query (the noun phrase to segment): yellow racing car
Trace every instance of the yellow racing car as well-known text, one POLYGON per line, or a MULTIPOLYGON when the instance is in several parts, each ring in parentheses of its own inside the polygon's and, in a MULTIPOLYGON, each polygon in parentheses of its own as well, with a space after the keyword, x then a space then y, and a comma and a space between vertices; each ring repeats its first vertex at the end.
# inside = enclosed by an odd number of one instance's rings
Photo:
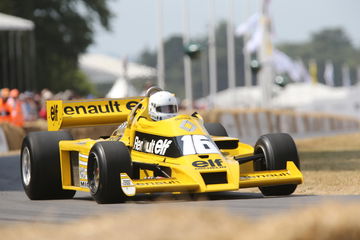
POLYGON ((23 141, 21 153, 21 178, 24 189, 29 199, 57 199, 72 198, 77 191, 89 192, 98 203, 108 203, 123 202, 137 194, 162 192, 177 193, 199 193, 233 191, 243 188, 258 187, 264 196, 290 195, 303 180, 296 146, 292 138, 286 133, 269 134, 261 136, 254 147, 240 142, 237 138, 228 137, 226 130, 220 123, 206 123, 197 112, 190 115, 178 114, 176 100, 173 94, 154 87, 149 89, 144 97, 113 99, 74 100, 69 101, 53 100, 47 102, 48 132, 30 132, 23 141), (74 140, 68 132, 59 130, 64 128, 85 126, 106 125, 120 125, 111 136, 74 140))

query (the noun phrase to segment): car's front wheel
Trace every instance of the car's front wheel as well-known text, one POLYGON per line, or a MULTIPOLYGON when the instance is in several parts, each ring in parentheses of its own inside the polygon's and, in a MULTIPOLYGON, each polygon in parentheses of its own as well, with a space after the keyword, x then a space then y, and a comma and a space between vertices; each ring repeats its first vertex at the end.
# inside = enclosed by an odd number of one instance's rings
MULTIPOLYGON (((296 146, 292 138, 289 134, 283 133, 275 133, 273 134, 267 134, 260 137, 256 143, 254 149, 255 154, 264 154, 264 161, 258 161, 254 163, 254 168, 256 171, 273 170, 281 170, 286 168, 287 161, 293 161, 300 170, 300 163, 296 146)), ((296 184, 287 184, 285 185, 270 186, 258 187, 264 196, 271 196, 290 195, 296 190, 297 186, 296 184)))
POLYGON ((112 141, 103 141, 95 144, 90 151, 87 171, 88 177, 88 181, 91 195, 95 199, 97 203, 117 203, 126 201, 127 196, 123 191, 121 187, 120 173, 127 173, 131 178, 132 172, 132 164, 130 154, 126 146, 122 142, 112 141))

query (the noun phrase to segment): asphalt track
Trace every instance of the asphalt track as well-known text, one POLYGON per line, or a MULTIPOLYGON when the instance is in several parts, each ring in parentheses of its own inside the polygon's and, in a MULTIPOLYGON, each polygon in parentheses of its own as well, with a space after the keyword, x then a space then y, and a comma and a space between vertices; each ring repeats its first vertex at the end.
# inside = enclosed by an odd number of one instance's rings
POLYGON ((348 196, 332 196, 294 195, 287 197, 264 197, 260 194, 241 192, 230 192, 206 195, 198 195, 192 198, 186 195, 170 195, 166 194, 148 195, 144 195, 133 199, 124 204, 99 205, 92 199, 88 193, 77 193, 73 199, 67 200, 54 200, 32 201, 27 198, 22 188, 20 178, 19 155, 14 156, 4 157, 0 157, 0 225, 10 224, 22 222, 51 222, 53 223, 66 222, 86 217, 92 217, 100 214, 126 211, 133 209, 144 209, 164 206, 169 207, 208 207, 227 210, 230 214, 239 215, 257 220, 259 217, 283 213, 292 209, 300 209, 329 201, 345 203, 352 202, 356 202, 360 203, 360 196, 356 195, 348 196))

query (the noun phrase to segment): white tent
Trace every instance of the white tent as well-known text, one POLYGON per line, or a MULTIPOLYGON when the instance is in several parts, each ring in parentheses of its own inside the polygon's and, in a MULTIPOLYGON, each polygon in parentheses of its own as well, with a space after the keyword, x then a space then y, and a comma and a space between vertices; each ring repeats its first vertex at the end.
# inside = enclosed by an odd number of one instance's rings
POLYGON ((22 18, 5 14, 1 13, 0 14, 0 31, 21 31, 32 30, 34 29, 34 25, 33 22, 22 18))
POLYGON ((110 90, 106 95, 106 97, 111 98, 121 98, 130 96, 134 96, 138 95, 137 91, 129 84, 129 85, 127 84, 125 79, 121 77, 119 78, 118 78, 110 90))
POLYGON ((314 104, 317 103, 324 103, 325 106, 329 101, 334 101, 339 102, 346 99, 348 92, 345 88, 336 87, 331 87, 321 84, 294 83, 286 86, 277 96, 272 99, 272 105, 277 107, 284 108, 293 108, 310 110, 315 111, 314 104))
MULTIPOLYGON (((288 84, 285 88, 281 88, 274 86, 272 94, 273 94, 269 107, 277 109, 291 109, 299 111, 329 113, 356 117, 360 119, 360 85, 355 85, 350 88, 344 87, 331 87, 321 84, 298 83, 288 84)), ((255 86, 251 87, 238 87, 234 89, 228 89, 221 91, 216 94, 216 103, 215 107, 224 108, 248 108, 259 107, 261 102, 261 90, 259 86, 255 86)), ((196 103, 200 106, 207 106, 208 102, 206 98, 198 99, 196 103)))
POLYGON ((129 80, 137 78, 148 78, 156 76, 156 69, 142 65, 136 63, 128 62, 122 59, 117 58, 105 55, 97 54, 84 54, 79 58, 80 68, 87 72, 93 83, 115 82, 120 77, 124 78, 128 78, 129 80))
POLYGON ((156 76, 156 69, 143 65, 135 63, 122 59, 105 55, 97 54, 85 54, 79 57, 79 66, 89 78, 92 83, 96 86, 99 93, 108 97, 122 97, 136 95, 131 83, 135 79, 145 79, 143 80, 154 79, 156 76))

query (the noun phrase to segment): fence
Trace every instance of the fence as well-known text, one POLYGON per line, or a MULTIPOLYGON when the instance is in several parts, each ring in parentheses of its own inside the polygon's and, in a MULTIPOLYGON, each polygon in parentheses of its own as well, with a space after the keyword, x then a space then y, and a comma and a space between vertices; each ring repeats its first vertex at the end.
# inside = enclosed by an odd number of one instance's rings
POLYGON ((225 110, 218 110, 205 111, 201 113, 205 120, 209 122, 219 122, 223 124, 230 136, 242 138, 256 137, 266 133, 285 132, 295 135, 301 135, 305 136, 310 134, 319 133, 325 133, 347 131, 360 129, 360 119, 332 114, 318 113, 305 113, 288 110, 249 109, 225 110))

